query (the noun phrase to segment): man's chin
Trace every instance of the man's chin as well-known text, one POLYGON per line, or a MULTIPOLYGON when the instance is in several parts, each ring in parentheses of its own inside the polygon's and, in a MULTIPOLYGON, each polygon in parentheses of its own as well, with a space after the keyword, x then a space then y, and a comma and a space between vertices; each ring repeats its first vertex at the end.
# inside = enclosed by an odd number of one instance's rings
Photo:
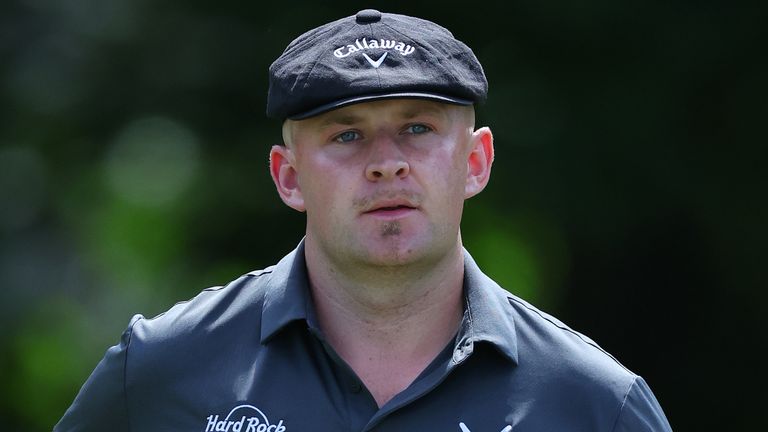
MULTIPOLYGON (((406 239, 402 238, 395 234, 391 234, 386 238, 375 242, 367 247, 365 252, 361 255, 369 265, 385 267, 400 267, 418 263, 424 259, 425 252, 423 247, 415 242, 413 238, 406 239)), ((397 229, 396 227, 391 227, 393 231, 397 229)))

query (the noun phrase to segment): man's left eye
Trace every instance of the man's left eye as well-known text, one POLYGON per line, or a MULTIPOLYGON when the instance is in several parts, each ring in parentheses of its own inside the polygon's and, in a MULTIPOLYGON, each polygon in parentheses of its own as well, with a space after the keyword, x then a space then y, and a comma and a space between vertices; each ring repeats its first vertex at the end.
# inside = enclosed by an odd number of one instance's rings
POLYGON ((358 132, 354 131, 344 131, 335 137, 334 140, 335 141, 343 143, 351 142, 360 138, 360 134, 358 132))
POLYGON ((423 124, 414 124, 409 126, 406 130, 408 133, 415 134, 423 134, 432 131, 430 127, 423 124))

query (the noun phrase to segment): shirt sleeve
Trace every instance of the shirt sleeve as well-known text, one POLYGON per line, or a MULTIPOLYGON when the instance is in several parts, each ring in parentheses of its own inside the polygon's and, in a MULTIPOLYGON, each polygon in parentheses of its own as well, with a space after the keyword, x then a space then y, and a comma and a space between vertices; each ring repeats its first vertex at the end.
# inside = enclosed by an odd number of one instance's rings
POLYGON ((638 376, 633 383, 627 395, 614 428, 614 432, 672 432, 671 427, 660 405, 653 394, 651 390, 643 378, 638 376))
POLYGON ((128 432, 129 428, 125 380, 128 352, 134 325, 144 317, 137 315, 132 319, 117 345, 110 347, 104 356, 80 390, 74 401, 54 428, 53 432, 128 432))

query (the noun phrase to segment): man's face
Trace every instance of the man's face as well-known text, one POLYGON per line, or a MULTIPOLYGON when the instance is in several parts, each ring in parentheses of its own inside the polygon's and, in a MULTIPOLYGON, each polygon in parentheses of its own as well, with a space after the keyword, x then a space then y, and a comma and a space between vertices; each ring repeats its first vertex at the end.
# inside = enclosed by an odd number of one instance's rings
POLYGON ((351 105, 306 120, 287 122, 284 131, 288 147, 274 147, 272 154, 272 172, 279 187, 291 189, 288 198, 282 190, 281 195, 288 205, 307 212, 307 242, 312 242, 339 266, 348 265, 394 266, 439 259, 459 243, 459 226, 464 200, 480 191, 487 181, 487 176, 479 185, 473 175, 473 157, 485 139, 491 151, 486 165, 489 172, 492 153, 490 133, 487 129, 473 131, 473 108, 413 99, 396 99, 351 105))

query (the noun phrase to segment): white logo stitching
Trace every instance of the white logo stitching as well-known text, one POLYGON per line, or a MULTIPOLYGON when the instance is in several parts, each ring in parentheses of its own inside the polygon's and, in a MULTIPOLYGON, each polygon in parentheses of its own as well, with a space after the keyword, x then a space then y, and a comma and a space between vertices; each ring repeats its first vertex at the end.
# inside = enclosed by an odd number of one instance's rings
MULTIPOLYGON (((471 432, 469 428, 462 422, 460 422, 459 425, 461 432, 471 432)), ((507 425, 499 432, 510 432, 512 431, 512 427, 511 425, 507 425)))
POLYGON ((344 58, 356 52, 371 49, 377 49, 394 50, 405 56, 412 54, 416 49, 412 46, 396 40, 383 39, 375 40, 367 40, 367 38, 363 38, 362 40, 358 39, 355 40, 354 44, 349 44, 338 48, 333 51, 334 56, 338 58, 344 58))
POLYGON ((286 429, 281 418, 277 424, 271 424, 264 413, 254 406, 245 404, 234 407, 223 420, 219 420, 219 415, 210 415, 206 418, 207 422, 205 432, 285 432, 286 429), (232 415, 239 410, 239 415, 232 415))
POLYGON ((374 68, 378 68, 382 63, 388 53, 386 51, 378 60, 374 61, 365 53, 363 53, 363 55, 366 59, 374 68))

